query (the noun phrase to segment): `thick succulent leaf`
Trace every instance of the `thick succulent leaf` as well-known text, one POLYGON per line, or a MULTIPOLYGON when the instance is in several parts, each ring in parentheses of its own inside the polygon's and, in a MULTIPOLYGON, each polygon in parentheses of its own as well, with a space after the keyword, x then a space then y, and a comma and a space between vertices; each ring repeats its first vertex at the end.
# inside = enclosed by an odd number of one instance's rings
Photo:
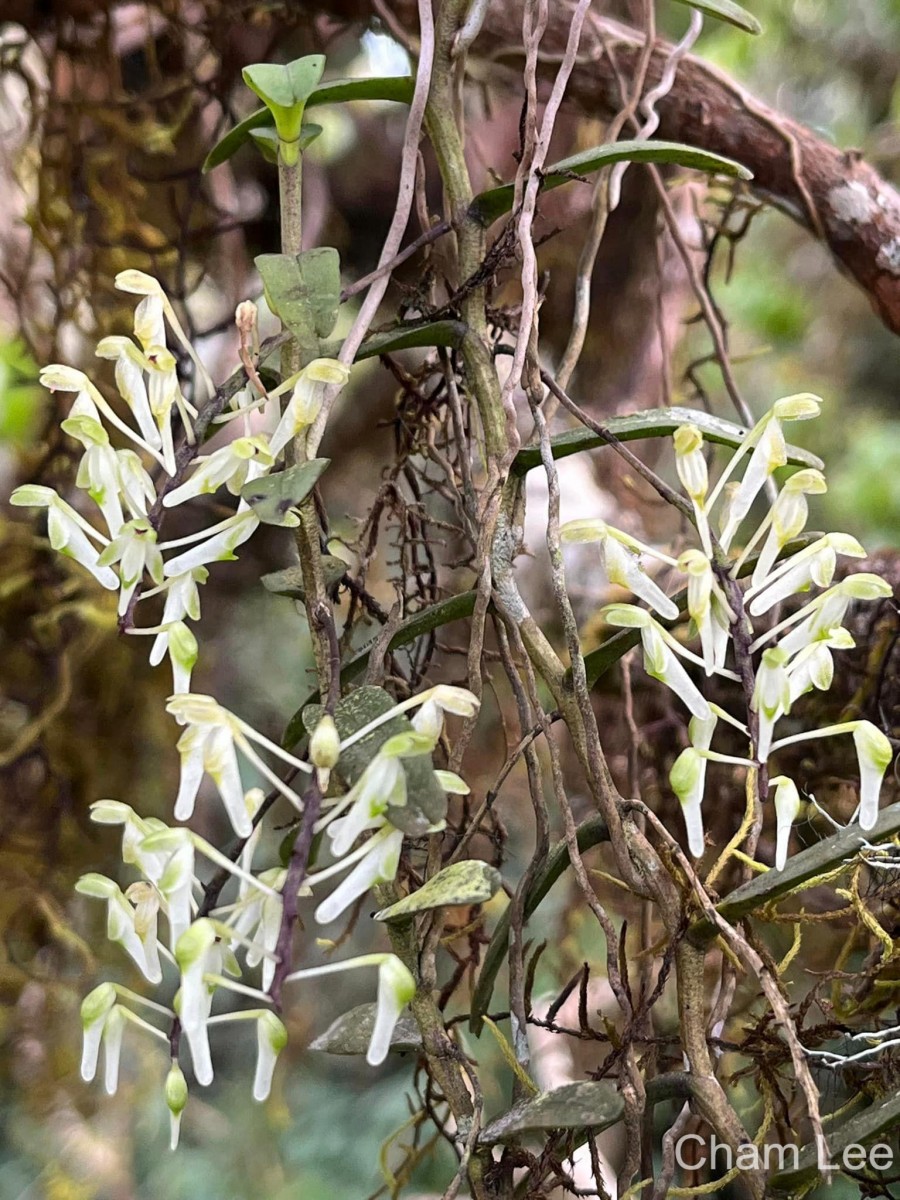
MULTIPOLYGON (((622 442, 670 436, 683 424, 692 424, 699 428, 707 441, 737 448, 750 432, 744 427, 718 417, 693 409, 676 406, 647 410, 608 419, 605 426, 615 438, 622 442)), ((590 430, 581 428, 564 432, 551 440, 554 459, 561 459, 578 452, 594 449, 609 444, 608 440, 590 430)), ((517 474, 522 475, 541 465, 540 447, 528 446, 519 451, 511 469, 517 474)), ((823 470, 824 464, 816 456, 801 448, 788 445, 787 452, 789 464, 823 470)))
MULTIPOLYGON (((828 1126, 828 1142, 833 1162, 839 1162, 845 1149, 853 1145, 864 1146, 881 1135, 892 1135, 900 1125, 900 1095, 893 1093, 856 1115, 828 1126)), ((807 1186, 817 1178, 820 1173, 817 1160, 816 1147, 811 1144, 801 1149, 796 1169, 789 1168, 771 1175, 767 1183, 767 1193, 786 1194, 792 1196, 806 1194, 807 1186)))
MULTIPOLYGON (((473 614, 476 595, 475 591, 467 591, 430 606, 408 618, 401 624, 389 643, 388 649, 392 651, 410 644, 434 630, 454 621, 464 619, 473 614)), ((305 732, 305 728, 302 715, 307 706, 319 700, 318 692, 313 692, 304 702, 288 722, 283 739, 283 745, 289 749, 296 745, 305 732)), ((373 637, 368 645, 359 650, 356 655, 343 665, 341 671, 341 682, 345 685, 361 675, 365 671, 377 637, 373 637)))
POLYGON ((285 110, 291 109, 296 105, 305 106, 320 80, 325 66, 325 57, 321 55, 308 55, 286 64, 268 63, 251 64, 243 69, 243 80, 266 105, 285 110))
POLYGON ((323 458, 317 458, 268 476, 251 481, 241 489, 241 498, 248 503, 263 524, 283 525, 287 514, 301 502, 311 491, 331 460, 323 458))
MULTIPOLYGON (((753 177, 751 172, 731 159, 694 147, 662 141, 647 140, 617 142, 586 150, 556 163, 547 168, 542 177, 542 190, 552 190, 578 177, 588 174, 608 165, 624 161, 672 164, 716 174, 722 174, 747 180, 753 177)), ((481 193, 474 198, 469 207, 469 215, 486 227, 513 208, 515 188, 513 184, 506 184, 481 193)))
POLYGON ((320 355, 320 339, 328 337, 333 330, 340 301, 340 262, 338 253, 333 247, 320 247, 297 255, 267 254, 258 256, 255 261, 269 306, 294 336, 307 360, 320 355))
POLYGON ((762 33, 762 27, 757 19, 750 13, 732 0, 678 0, 706 15, 727 22, 751 34, 758 34, 762 33))
MULTIPOLYGON (((361 100, 376 100, 409 103, 413 93, 414 81, 409 77, 374 77, 365 79, 332 81, 318 86, 310 95, 306 102, 306 109, 322 104, 361 100)), ((267 126, 274 128, 274 121, 268 108, 262 107, 252 113, 226 134, 209 153, 203 165, 203 171, 207 172, 227 161, 247 141, 252 130, 267 126)))
MULTIPOLYGON (((387 817, 394 826, 410 836, 417 837, 424 835, 429 827, 445 819, 447 805, 446 796, 439 783, 429 755, 406 758, 402 763, 407 785, 407 802, 405 806, 388 808, 387 817)), ((334 719, 342 741, 394 707, 395 703, 387 691, 380 687, 365 686, 357 689, 339 701, 335 708, 334 719)), ((411 723, 404 714, 399 714, 378 727, 348 749, 342 750, 336 771, 348 786, 355 783, 383 744, 395 735, 414 731, 411 723)), ((306 732, 311 734, 324 714, 324 708, 317 704, 310 704, 302 710, 302 722, 306 732)))
MULTIPOLYGON (((624 1102, 614 1083, 610 1080, 573 1082, 521 1102, 489 1124, 479 1136, 479 1144, 490 1145, 516 1139, 533 1132, 542 1134, 554 1130, 570 1130, 575 1144, 584 1141, 588 1131, 597 1133, 616 1125, 624 1116, 624 1102)), ((657 1104, 675 1099, 687 1099, 692 1093, 692 1080, 686 1072, 672 1072, 648 1081, 646 1088, 646 1104, 651 1109, 657 1104)))
MULTIPOLYGON (((470 1010, 470 1027, 473 1033, 480 1034, 483 1024, 483 1016, 488 1011, 497 975, 507 956, 509 936, 509 908, 499 920, 484 957, 470 1010)), ((544 864, 537 874, 525 899, 524 916, 526 921, 534 912, 570 863, 568 845, 560 841, 550 852, 544 864)), ((608 828, 600 817, 592 817, 581 824, 577 831, 577 846, 582 853, 608 839, 608 828)))
POLYGON ((490 1145, 518 1138, 524 1134, 566 1129, 575 1130, 588 1128, 596 1131, 608 1128, 621 1121, 624 1111, 624 1101, 611 1080, 585 1081, 568 1084, 520 1103, 488 1125, 478 1138, 481 1144, 490 1145))
MULTIPOLYGON (((864 840, 873 846, 888 840, 900 832, 900 803, 883 808, 874 828, 863 835, 858 825, 851 826, 790 857, 783 869, 758 875, 736 889, 717 906, 719 914, 731 924, 803 887, 807 882, 854 858, 864 840)), ((695 942, 702 943, 716 938, 716 928, 703 917, 690 928, 689 935, 695 942)))
MULTIPOLYGON (((358 361, 404 350, 440 346, 459 348, 468 329, 463 322, 451 320, 441 320, 404 326, 372 335, 364 340, 356 354, 354 361, 358 361)), ((335 341, 322 345, 321 352, 324 357, 338 357, 342 342, 335 341)))
MULTIPOLYGON (((377 1005, 373 1002, 359 1005, 339 1017, 309 1045, 309 1050, 344 1056, 364 1056, 367 1052, 375 1021, 377 1005)), ((419 1052, 422 1048, 422 1038, 415 1020, 407 1015, 402 1015, 394 1027, 390 1042, 390 1053, 419 1052)))
POLYGON ((489 864, 474 860, 455 863, 442 870, 416 891, 375 914, 375 920, 390 921, 406 918, 416 913, 446 907, 482 904, 491 899, 501 885, 501 874, 489 864))
MULTIPOLYGON (((274 594, 304 601, 306 595, 303 583, 302 570, 298 564, 263 576, 261 581, 266 590, 274 594)), ((335 556, 324 554, 321 559, 326 591, 334 588, 348 569, 346 562, 335 556)))

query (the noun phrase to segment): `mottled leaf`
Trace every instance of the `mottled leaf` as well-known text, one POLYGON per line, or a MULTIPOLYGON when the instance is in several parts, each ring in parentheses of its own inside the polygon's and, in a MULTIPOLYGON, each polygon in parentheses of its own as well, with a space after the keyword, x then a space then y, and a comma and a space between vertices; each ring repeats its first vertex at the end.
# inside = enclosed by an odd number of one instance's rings
MULTIPOLYGON (((278 571, 269 573, 261 577, 262 585, 271 593, 299 600, 305 600, 302 571, 298 564, 278 571)), ((323 553, 321 559, 326 591, 334 588, 341 579, 347 570, 347 565, 341 558, 323 553)))
POLYGON ((328 337, 333 330, 340 301, 340 261, 337 251, 331 247, 321 247, 297 255, 269 254, 257 256, 255 262, 261 277, 267 302, 272 310, 295 337, 307 359, 320 355, 320 339, 328 337))
POLYGON ((501 885, 501 877, 496 868, 479 861, 461 861, 443 869, 416 891, 375 914, 375 920, 390 921, 404 918, 419 912, 445 907, 482 904, 491 899, 501 885))
POLYGON ((489 1145, 514 1139, 524 1134, 566 1129, 570 1130, 591 1129, 596 1132, 610 1127, 621 1121, 624 1111, 624 1103, 613 1081, 583 1081, 565 1085, 520 1103, 488 1125, 478 1138, 481 1144, 489 1145))
MULTIPOLYGON (((379 333, 371 335, 364 340, 356 354, 355 360, 359 361, 403 350, 441 346, 459 348, 468 329, 462 321, 447 320, 404 325, 379 333)), ((337 357, 342 344, 339 340, 322 344, 321 352, 324 357, 337 357)))
MULTIPOLYGON (((407 785, 407 802, 405 806, 388 808, 387 817, 394 826, 410 836, 417 837, 424 835, 430 827, 445 819, 447 804, 446 795, 440 786, 429 755, 402 760, 407 785)), ((339 701, 335 709, 334 718, 340 737, 344 740, 373 720, 394 708, 395 702, 385 689, 364 685, 339 701)), ((348 787, 354 784, 385 742, 395 735, 412 731, 412 724, 404 714, 399 714, 386 721, 348 749, 342 750, 336 772, 348 787)), ((321 705, 311 704, 304 708, 301 715, 302 727, 311 734, 325 713, 321 705)), ((297 730, 295 740, 299 739, 301 730, 297 730)))
POLYGON ((317 458, 268 476, 251 481, 241 489, 241 498, 248 503, 263 524, 283 525, 286 517, 311 491, 331 460, 323 458, 317 458))
MULTIPOLYGON (((900 1125, 900 1095, 894 1092, 857 1115, 843 1119, 828 1126, 828 1143, 833 1161, 839 1161, 846 1148, 850 1146, 864 1146, 881 1135, 893 1135, 900 1125)), ((796 1169, 789 1168, 775 1173, 768 1178, 767 1193, 788 1193, 792 1196, 806 1194, 808 1187, 820 1174, 815 1145, 809 1144, 800 1151, 796 1169)))
MULTIPOLYGON (((354 1008, 339 1017, 309 1045, 309 1050, 338 1055, 353 1056, 366 1054, 374 1026, 377 1004, 365 1003, 354 1008)), ((390 1042, 390 1052, 395 1053, 416 1052, 422 1049, 421 1035, 414 1019, 407 1015, 402 1015, 394 1026, 390 1042)))

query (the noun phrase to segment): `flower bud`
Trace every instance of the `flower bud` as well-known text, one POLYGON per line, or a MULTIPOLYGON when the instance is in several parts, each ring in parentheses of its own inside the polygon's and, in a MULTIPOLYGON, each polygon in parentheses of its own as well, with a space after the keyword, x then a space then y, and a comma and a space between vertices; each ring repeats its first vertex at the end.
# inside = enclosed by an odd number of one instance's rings
POLYGON ((338 764, 340 750, 340 738, 336 725, 332 716, 325 714, 317 725, 310 739, 309 753, 311 762, 318 768, 329 770, 338 764))
POLYGON ((170 1149, 174 1151, 178 1145, 182 1115, 187 1103, 189 1094, 186 1080, 177 1062, 173 1062, 167 1075, 164 1087, 164 1093, 165 1101, 170 1113, 170 1149))

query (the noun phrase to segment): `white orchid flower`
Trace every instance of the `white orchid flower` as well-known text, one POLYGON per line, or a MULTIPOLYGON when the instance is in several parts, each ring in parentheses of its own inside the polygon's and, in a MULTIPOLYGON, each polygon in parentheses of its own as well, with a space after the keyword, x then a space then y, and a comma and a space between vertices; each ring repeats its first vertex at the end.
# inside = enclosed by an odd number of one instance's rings
POLYGON ((322 407, 326 388, 330 386, 343 387, 349 378, 350 368, 336 360, 321 358, 312 361, 301 371, 293 390, 291 397, 270 439, 269 446, 273 457, 280 455, 287 445, 305 429, 313 424, 322 407))
MULTIPOLYGON (((706 721, 710 717, 711 711, 708 703, 680 663, 678 654, 705 667, 704 662, 679 645, 647 612, 632 605, 608 605, 600 611, 604 618, 612 626, 639 628, 642 645, 644 668, 650 676, 659 680, 672 690, 685 704, 694 716, 706 721)), ((732 672, 719 672, 731 676, 732 672)))
POLYGON ((160 283, 154 277, 135 269, 129 269, 118 273, 114 284, 119 290, 144 297, 135 314, 135 331, 148 353, 154 344, 165 345, 164 336, 158 337, 158 343, 151 343, 148 336, 165 333, 159 316, 163 313, 173 332, 191 358, 210 395, 214 394, 215 386, 206 368, 190 342, 173 307, 160 283))
POLYGON ((47 507, 48 537, 53 549, 83 566, 107 590, 116 590, 119 586, 118 576, 107 565, 99 563, 100 553, 91 543, 91 538, 105 546, 109 540, 97 531, 51 488, 40 485, 21 485, 10 494, 10 504, 20 507, 47 507))
POLYGON ((182 1115, 187 1103, 189 1095, 188 1088, 184 1075, 177 1062, 173 1061, 167 1075, 164 1087, 164 1098, 170 1114, 170 1147, 172 1151, 176 1150, 179 1142, 182 1115))
POLYGON ((712 557, 712 551, 706 502, 709 488, 707 463, 703 451, 704 438, 699 428, 690 423, 677 428, 673 436, 676 471, 683 488, 691 501, 703 550, 707 557, 712 557))
POLYGON ((81 1005, 81 1019, 83 1034, 83 1046, 80 1073, 83 1080, 88 1083, 93 1080, 96 1074, 103 1033, 110 1015, 117 1003, 117 994, 114 986, 107 982, 99 985, 87 994, 81 1005))
POLYGON ((144 467, 137 453, 128 448, 116 450, 118 483, 122 499, 133 518, 146 516, 150 505, 155 502, 156 494, 152 479, 144 467))
POLYGON ((136 518, 124 524, 119 533, 101 553, 98 561, 101 566, 110 566, 115 563, 119 563, 120 589, 118 612, 120 616, 126 612, 132 597, 146 572, 156 585, 163 582, 163 559, 157 543, 157 532, 146 518, 136 518))
POLYGON ((284 1049, 288 1041, 287 1031, 282 1021, 271 1010, 260 1010, 257 1017, 257 1059, 253 1087, 253 1096, 256 1101, 261 1102, 269 1097, 275 1067, 279 1053, 284 1049))
POLYGON ((789 713, 791 706, 791 694, 790 677, 786 669, 789 654, 780 646, 765 650, 757 672, 751 706, 758 715, 758 742, 756 751, 759 761, 764 764, 768 760, 773 735, 774 725, 779 718, 789 713))
POLYGON ((136 910, 114 881, 98 873, 87 873, 78 880, 74 888, 79 894, 104 900, 107 906, 107 936, 110 941, 121 946, 131 958, 147 980, 152 983, 161 983, 162 975, 156 939, 155 923, 142 920, 140 930, 136 924, 136 910))
MULTIPOLYGON (((165 603, 161 621, 162 631, 156 635, 150 654, 150 664, 156 666, 162 661, 168 649, 169 627, 189 617, 193 620, 200 620, 200 608, 199 585, 206 583, 208 576, 208 570, 202 566, 173 577, 165 584, 165 603)), ((190 688, 179 688, 175 687, 173 693, 189 692, 190 688)))
POLYGON ((800 811, 801 803, 797 787, 792 780, 785 776, 776 776, 769 781, 769 786, 776 788, 774 799, 776 818, 776 857, 775 866, 777 870, 782 870, 786 863, 791 831, 794 823, 800 811))
POLYGON ((281 926, 283 907, 283 897, 278 893, 285 883, 286 871, 282 868, 274 868, 260 873, 259 881, 273 890, 270 895, 251 887, 242 879, 240 898, 229 921, 236 935, 236 941, 232 943, 232 950, 236 949, 238 940, 248 941, 245 957, 247 967, 252 969, 261 964, 261 986, 264 993, 269 991, 275 973, 277 944, 281 926))
POLYGON ((877 822, 879 806, 880 790, 884 775, 893 758, 893 750, 890 740, 869 720, 856 720, 792 735, 773 744, 772 751, 803 741, 848 733, 852 734, 856 748, 860 775, 859 820, 860 827, 866 831, 871 830, 877 822))
POLYGON ((806 591, 813 585, 824 588, 831 584, 836 567, 836 555, 864 558, 866 552, 857 540, 846 534, 834 533, 823 537, 774 568, 763 581, 759 589, 751 585, 747 593, 747 598, 754 597, 748 607, 752 616, 760 616, 782 601, 795 594, 806 591))
POLYGON ((354 868, 330 895, 317 906, 314 919, 320 924, 327 924, 336 919, 362 895, 376 884, 391 882, 396 875, 403 841, 403 832, 386 825, 381 831, 377 833, 358 851, 348 856, 331 868, 308 877, 307 882, 312 888, 318 882, 355 861, 354 868))
POLYGON ((678 608, 653 581, 640 566, 637 553, 651 553, 671 563, 672 560, 598 519, 569 521, 561 527, 560 535, 562 542, 577 543, 596 542, 599 546, 606 575, 610 583, 625 588, 644 601, 664 618, 675 619, 678 615, 678 608))
POLYGON ((375 1021, 367 1053, 367 1062, 374 1066, 383 1062, 389 1051, 394 1028, 404 1008, 414 997, 416 989, 415 978, 398 957, 392 954, 370 954, 342 962, 300 970, 289 975, 284 982, 291 982, 368 966, 378 966, 378 994, 375 1021))
POLYGON ((181 981, 177 1010, 190 1050, 196 1079, 204 1087, 212 1082, 214 1073, 210 1050, 207 1025, 210 1015, 212 1000, 215 988, 206 981, 206 975, 219 975, 223 962, 223 950, 212 921, 202 917, 182 933, 175 947, 175 957, 181 973, 181 981))
POLYGON ((207 457, 194 460, 199 464, 188 481, 164 495, 162 503, 166 507, 174 507, 194 497, 215 493, 223 485, 233 495, 239 495, 242 487, 250 480, 257 478, 272 466, 274 459, 264 436, 239 437, 207 457))
POLYGON ((203 776, 207 773, 215 784, 236 835, 245 838, 252 832, 252 823, 247 813, 234 738, 234 730, 228 720, 190 724, 178 741, 177 748, 181 758, 181 778, 174 809, 175 820, 188 821, 192 815, 203 776))
POLYGON ((687 575, 687 609, 698 630, 706 673, 708 677, 723 666, 727 648, 730 623, 734 618, 725 596, 715 579, 709 558, 700 550, 692 549, 684 552, 678 559, 679 569, 687 575))
POLYGON ((760 420, 737 450, 720 478, 709 501, 710 508, 723 489, 725 484, 748 449, 752 451, 741 482, 729 497, 727 520, 723 526, 720 540, 724 549, 729 547, 736 531, 749 512, 754 500, 773 472, 788 461, 782 422, 789 420, 804 420, 819 416, 821 398, 805 393, 779 400, 760 420))
MULTIPOLYGON (((97 357, 115 362, 115 378, 117 390, 130 409, 146 443, 158 451, 162 449, 163 441, 151 408, 144 374, 147 364, 145 356, 128 337, 111 336, 101 339, 96 348, 97 357)), ((165 336, 160 317, 159 341, 165 336)), ((157 344, 151 340, 148 345, 157 344)))
POLYGON ((383 817, 389 806, 404 806, 407 800, 406 776, 400 759, 377 754, 370 762, 356 783, 343 799, 341 806, 350 805, 346 815, 327 826, 332 852, 337 859, 346 854, 363 831, 383 824, 383 817))
POLYGON ((185 574, 212 563, 223 561, 232 561, 236 560, 235 549, 251 537, 260 524, 259 518, 249 507, 238 512, 214 528, 215 532, 204 531, 205 540, 198 541, 198 534, 179 541, 166 543, 164 549, 189 541, 198 543, 188 550, 166 562, 164 570, 167 577, 185 574))
POLYGON ((800 534, 806 526, 809 510, 807 495, 826 493, 827 485, 822 473, 816 469, 799 470, 785 483, 774 504, 747 547, 748 552, 755 545, 759 537, 768 529, 768 535, 756 563, 751 579, 751 587, 759 589, 774 566, 779 555, 786 545, 800 534))
POLYGON ((701 858, 705 850, 705 841, 701 808, 705 788, 706 758, 692 746, 683 750, 676 759, 670 771, 669 778, 670 785, 681 805, 691 854, 696 858, 701 858))
POLYGON ((827 691, 831 686, 834 673, 832 650, 852 649, 856 644, 852 636, 846 629, 840 627, 830 630, 828 635, 804 648, 786 667, 790 678, 791 698, 792 703, 814 688, 821 691, 827 691))
POLYGON ((102 394, 83 372, 60 364, 52 364, 42 368, 39 378, 42 385, 52 391, 74 392, 78 394, 77 403, 87 397, 107 422, 118 430, 162 465, 164 460, 157 447, 149 442, 120 418, 102 394))
POLYGON ((781 647, 792 657, 814 641, 827 637, 842 624, 848 608, 856 600, 870 601, 889 598, 893 594, 891 586, 879 576, 866 572, 859 572, 846 578, 826 591, 758 638, 751 646, 753 653, 768 641, 778 637, 781 647), (781 636, 787 628, 791 630, 785 636, 781 636))

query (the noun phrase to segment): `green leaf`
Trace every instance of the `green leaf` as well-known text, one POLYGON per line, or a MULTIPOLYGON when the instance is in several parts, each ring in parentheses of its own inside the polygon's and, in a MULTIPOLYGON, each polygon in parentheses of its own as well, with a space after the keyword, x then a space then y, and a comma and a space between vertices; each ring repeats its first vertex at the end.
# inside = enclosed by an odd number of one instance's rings
POLYGON ((286 517, 311 491, 331 460, 323 458, 317 458, 268 476, 248 482, 241 490, 241 498, 249 504, 263 524, 284 525, 286 517))
POLYGON ((463 322, 450 320, 441 320, 404 328, 402 327, 369 337, 362 344, 356 356, 357 361, 389 353, 413 348, 443 346, 457 348, 461 345, 468 328, 463 322))
POLYGON ((262 280, 267 303, 296 339, 305 358, 321 356, 320 339, 327 337, 333 330, 340 301, 340 262, 338 253, 333 247, 319 247, 294 256, 279 254, 263 254, 254 259, 262 280))
MULTIPOLYGON (((445 625, 471 616, 474 610, 476 592, 468 591, 448 598, 417 613, 403 621, 387 646, 389 650, 396 650, 445 625)), ((282 742, 285 748, 290 749, 299 742, 305 731, 302 715, 306 707, 318 700, 318 692, 313 692, 303 703, 288 722, 282 742)), ((377 635, 351 659, 342 665, 341 674, 342 685, 346 685, 366 670, 371 652, 377 640, 377 635)))
MULTIPOLYGON (((439 783, 429 756, 422 755, 401 761, 407 784, 407 802, 405 806, 387 808, 388 821, 411 837, 421 837, 430 827, 445 819, 447 806, 446 796, 439 783)), ((399 734, 413 732, 412 723, 402 714, 397 714, 350 747, 342 750, 336 772, 349 787, 355 783, 386 741, 399 734)), ((395 707, 395 702, 384 688, 365 686, 357 689, 339 701, 335 708, 334 719, 342 740, 395 707)), ((302 710, 301 719, 304 730, 311 735, 325 712, 319 704, 309 704, 302 710)))
POLYGON ((725 21, 749 33, 756 35, 762 33, 762 27, 756 18, 732 0, 679 0, 679 2, 687 5, 701 12, 705 15, 725 21))
MULTIPOLYGON (((900 803, 885 807, 880 813, 875 828, 863 835, 857 825, 851 826, 790 857, 782 871, 770 870, 753 878, 733 891, 717 906, 717 910, 724 919, 733 924, 764 906, 781 899, 845 861, 852 861, 865 840, 874 846, 900 833, 900 803)), ((689 935, 696 944, 715 939, 717 929, 705 917, 691 925, 689 935)))
MULTIPOLYGON (((565 1085, 521 1102, 486 1126, 479 1136, 479 1145, 491 1145, 520 1138, 524 1134, 563 1130, 573 1131, 578 1142, 584 1141, 588 1130, 597 1133, 616 1125, 624 1117, 624 1102, 615 1084, 609 1079, 596 1081, 581 1081, 565 1085)), ((646 1089, 646 1102, 650 1109, 657 1104, 675 1099, 687 1100, 693 1093, 692 1079, 686 1072, 672 1072, 648 1081, 646 1089)))
POLYGON ((263 101, 272 114, 279 139, 295 143, 300 136, 303 112, 309 98, 321 78, 325 65, 325 58, 321 55, 309 55, 287 64, 262 63, 249 65, 242 72, 244 81, 263 101))
MULTIPOLYGON (((865 1145, 881 1134, 893 1134, 900 1124, 900 1095, 893 1093, 857 1115, 828 1126, 828 1142, 833 1161, 840 1162, 844 1150, 851 1145, 865 1145)), ((796 1169, 786 1169, 769 1176, 767 1192, 788 1193, 792 1196, 806 1193, 806 1186, 818 1177, 819 1170, 815 1145, 810 1144, 803 1148, 799 1155, 796 1169)))
POLYGON ((444 907, 475 905, 484 903, 491 899, 501 885, 501 877, 497 869, 481 861, 471 860, 454 863, 441 871, 416 891, 375 914, 375 919, 381 921, 392 921, 408 917, 416 913, 444 907))
MULTIPOLYGON (((403 326, 369 336, 361 345, 356 355, 355 362, 402 350, 440 346, 459 348, 468 330, 464 322, 447 319, 403 326)), ((322 357, 337 357, 342 343, 335 341, 322 345, 321 350, 322 357)))
MULTIPOLYGON (((307 110, 316 105, 361 100, 373 100, 409 103, 413 94, 414 80, 410 77, 374 77, 368 79, 333 81, 319 86, 310 95, 306 103, 307 110)), ((263 107, 253 112, 225 135, 208 154, 203 166, 203 173, 208 172, 231 158, 248 139, 252 130, 265 126, 274 127, 273 117, 267 107, 263 107)))
POLYGON ((265 128, 255 129, 250 132, 250 137, 259 150, 264 160, 272 164, 277 164, 278 156, 279 138, 274 128, 263 127, 265 128))
MULTIPOLYGON (((507 956, 509 933, 510 913, 508 908, 499 921, 484 956, 470 1011, 470 1028, 476 1036, 481 1032, 484 1014, 488 1011, 497 975, 507 956)), ((536 875, 525 899, 524 917, 527 922, 570 863, 568 845, 561 842, 551 849, 543 865, 536 875)), ((581 854, 609 838, 609 834, 605 823, 600 817, 591 817, 581 824, 577 831, 577 844, 581 854)))
MULTIPOLYGON (((610 433, 621 442, 671 436, 679 426, 690 423, 698 426, 707 441, 737 447, 746 438, 748 431, 745 427, 698 410, 676 406, 642 411, 610 419, 604 424, 610 433)), ((561 459, 578 452, 594 449, 609 444, 607 440, 590 430, 580 428, 567 431, 550 439, 554 459, 561 459)), ((526 446, 518 452, 512 466, 513 472, 521 476, 541 465, 540 446, 526 446)), ((825 466, 820 459, 802 448, 787 446, 789 464, 822 470, 825 466)))
MULTIPOLYGON (((584 151, 550 166, 544 173, 542 180, 542 190, 551 190, 563 185, 572 179, 590 173, 610 164, 625 161, 673 164, 711 173, 722 174, 746 180, 752 179, 752 173, 733 160, 698 148, 670 142, 636 140, 613 143, 584 151)), ((469 215, 486 227, 512 209, 514 201, 514 184, 506 184, 481 193, 470 203, 469 215)))
MULTIPOLYGON (((360 1004, 336 1019, 325 1032, 311 1042, 309 1050, 339 1055, 353 1056, 366 1054, 375 1023, 377 1007, 375 1002, 360 1004)), ((411 1016, 405 1015, 399 1018, 393 1029, 390 1041, 390 1053, 418 1052, 423 1048, 422 1038, 415 1020, 411 1016)))
MULTIPOLYGON (((261 581, 265 589, 274 594, 298 600, 306 600, 302 572, 299 564, 262 576, 261 581)), ((327 591, 334 589, 347 570, 347 563, 335 556, 322 554, 322 563, 325 586, 327 591)))

